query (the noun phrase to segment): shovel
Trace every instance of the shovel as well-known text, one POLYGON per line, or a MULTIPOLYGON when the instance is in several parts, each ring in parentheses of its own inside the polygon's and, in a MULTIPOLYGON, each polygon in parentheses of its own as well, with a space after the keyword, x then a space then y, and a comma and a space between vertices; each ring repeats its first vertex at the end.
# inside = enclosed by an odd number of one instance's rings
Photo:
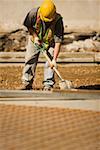
MULTIPOLYGON (((65 89, 72 89, 73 88, 72 83, 72 82, 68 80, 64 80, 60 74, 56 67, 53 67, 54 72, 55 71, 59 78, 60 79, 59 84, 60 89, 64 90, 65 89)), ((35 47, 39 49, 39 51, 43 53, 43 54, 51 66, 52 62, 48 55, 47 54, 45 49, 46 49, 44 44, 43 44, 40 46, 36 44, 35 43, 35 47)))
MULTIPOLYGON (((60 79, 59 84, 60 89, 64 90, 65 89, 70 89, 74 86, 72 86, 72 82, 68 80, 64 80, 60 74, 56 67, 53 67, 54 72, 55 71, 59 78, 60 79)), ((45 51, 42 51, 43 54, 51 66, 52 62, 51 59, 50 59, 45 51)))

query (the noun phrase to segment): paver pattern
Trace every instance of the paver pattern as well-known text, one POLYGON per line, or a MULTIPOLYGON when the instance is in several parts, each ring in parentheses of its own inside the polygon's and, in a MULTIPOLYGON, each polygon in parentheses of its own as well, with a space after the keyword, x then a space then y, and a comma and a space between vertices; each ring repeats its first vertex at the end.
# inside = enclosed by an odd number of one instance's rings
POLYGON ((100 138, 99 140, 100 126, 100 112, 92 111, 80 110, 76 109, 54 108, 41 107, 23 106, 7 105, 1 104, 0 107, 0 150, 99 150, 99 144, 100 138))

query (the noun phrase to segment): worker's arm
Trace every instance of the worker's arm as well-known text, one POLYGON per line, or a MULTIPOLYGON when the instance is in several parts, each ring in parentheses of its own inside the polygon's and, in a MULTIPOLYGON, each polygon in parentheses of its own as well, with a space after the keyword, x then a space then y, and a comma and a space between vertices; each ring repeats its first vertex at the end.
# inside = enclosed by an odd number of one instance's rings
POLYGON ((57 67, 57 64, 56 63, 58 55, 59 55, 61 43, 55 43, 54 51, 54 55, 52 61, 52 63, 50 65, 51 69, 53 69, 53 67, 57 67))
POLYGON ((37 29, 34 27, 34 26, 36 22, 36 18, 37 10, 39 9, 35 8, 37 9, 32 9, 27 15, 25 18, 24 22, 23 23, 24 26, 27 27, 27 28, 29 32, 32 37, 32 41, 37 42, 35 43, 39 44, 38 41, 39 43, 39 39, 37 35, 35 30, 37 29))
POLYGON ((28 30, 30 34, 30 36, 31 34, 33 38, 38 37, 36 33, 33 29, 34 28, 29 27, 31 28, 28 28, 28 30))
POLYGON ((61 17, 56 24, 55 29, 54 39, 55 41, 54 54, 53 61, 52 59, 52 64, 51 68, 53 68, 54 65, 56 68, 56 61, 59 54, 62 41, 63 41, 64 29, 62 17, 61 17))
POLYGON ((56 68, 56 63, 58 55, 59 55, 61 44, 63 40, 64 29, 63 24, 62 18, 60 18, 56 24, 55 29, 54 39, 55 41, 54 54, 53 60, 52 61, 52 65, 50 66, 52 69, 55 65, 56 68))
POLYGON ((54 55, 53 59, 56 61, 59 54, 60 50, 61 43, 55 43, 54 51, 54 55))
POLYGON ((39 39, 37 34, 36 34, 35 30, 32 29, 34 28, 29 28, 28 30, 30 34, 32 37, 31 36, 31 41, 32 41, 37 44, 40 45, 41 43, 39 39))

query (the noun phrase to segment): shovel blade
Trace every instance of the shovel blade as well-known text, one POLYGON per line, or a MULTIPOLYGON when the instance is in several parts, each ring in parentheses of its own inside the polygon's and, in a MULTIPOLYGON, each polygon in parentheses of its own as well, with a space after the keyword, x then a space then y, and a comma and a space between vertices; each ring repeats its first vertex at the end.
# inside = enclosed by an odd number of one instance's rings
POLYGON ((67 80, 63 80, 59 82, 59 86, 61 90, 68 89, 72 89, 73 88, 72 83, 71 81, 67 80))

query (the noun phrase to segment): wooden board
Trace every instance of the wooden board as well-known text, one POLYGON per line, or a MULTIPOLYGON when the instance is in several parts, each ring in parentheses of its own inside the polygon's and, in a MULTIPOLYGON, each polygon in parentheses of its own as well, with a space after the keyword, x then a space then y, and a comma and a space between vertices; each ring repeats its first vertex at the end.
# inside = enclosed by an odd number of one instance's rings
MULTIPOLYGON (((59 57, 57 61, 59 62, 57 63, 69 63, 67 62, 72 63, 77 63, 75 62, 83 63, 81 62, 92 63, 90 62, 95 63, 99 63, 100 61, 100 53, 88 52, 87 53, 85 52, 86 53, 78 52, 71 53, 67 52, 61 52, 59 55, 59 57)), ((11 62, 15 63, 14 62, 24 63, 25 61, 25 52, 0 52, 0 62, 2 63, 11 62)), ((39 58, 39 62, 42 63, 46 61, 46 60, 42 54, 41 54, 39 58)))

